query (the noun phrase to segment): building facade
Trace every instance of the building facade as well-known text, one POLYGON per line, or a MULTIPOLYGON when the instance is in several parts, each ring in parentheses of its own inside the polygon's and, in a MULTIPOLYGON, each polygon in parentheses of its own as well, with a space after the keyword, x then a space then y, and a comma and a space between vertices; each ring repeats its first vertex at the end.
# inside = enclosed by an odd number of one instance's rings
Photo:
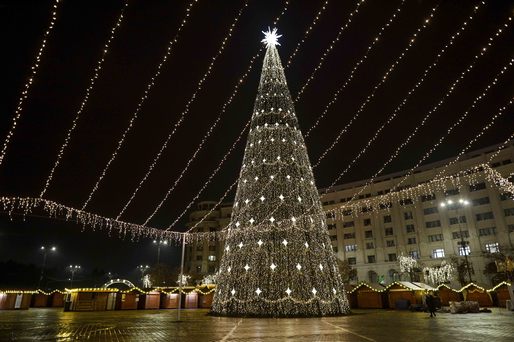
MULTIPOLYGON (((404 171, 379 177, 370 182, 366 180, 344 184, 334 187, 327 193, 320 191, 324 208, 327 212, 327 223, 333 246, 338 258, 349 262, 358 272, 355 281, 382 282, 389 283, 401 277, 397 257, 402 254, 416 258, 421 265, 435 266, 452 257, 466 257, 470 266, 472 281, 486 285, 491 283, 490 277, 482 272, 491 261, 488 253, 503 252, 511 255, 514 248, 514 202, 511 195, 505 194, 483 177, 471 185, 465 185, 444 191, 439 191, 410 200, 392 201, 387 210, 362 212, 339 216, 332 215, 329 211, 349 201, 357 193, 361 193, 354 200, 358 201, 389 193, 408 173, 404 171), (441 203, 458 203, 466 200, 470 205, 447 205, 443 207, 441 203)), ((492 154, 498 150, 498 145, 462 155, 460 160, 447 168, 449 175, 482 164, 487 164, 512 182, 514 171, 514 142, 511 142, 488 162, 492 154)), ((186 272, 201 275, 216 273, 223 248, 222 243, 206 241, 188 246, 186 250, 186 272)), ((227 203, 212 211, 208 218, 198 225, 197 231, 218 231, 229 225, 232 203, 227 203)), ((431 181, 452 158, 420 167, 409 174, 404 185, 413 186, 431 181)), ((189 227, 193 226, 215 206, 216 202, 200 202, 189 216, 189 227)))

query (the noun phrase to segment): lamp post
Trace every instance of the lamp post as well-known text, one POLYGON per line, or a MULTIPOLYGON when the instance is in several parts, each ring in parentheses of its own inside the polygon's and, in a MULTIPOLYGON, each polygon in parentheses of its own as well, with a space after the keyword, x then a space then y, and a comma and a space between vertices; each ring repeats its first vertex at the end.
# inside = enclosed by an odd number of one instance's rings
POLYGON ((51 252, 55 252, 57 248, 56 246, 41 246, 40 249, 42 251, 43 255, 43 259, 41 271, 40 276, 37 287, 40 288, 42 280, 43 280, 45 268, 46 266, 47 255, 49 251, 51 252))
POLYGON ((79 265, 69 265, 67 268, 67 270, 71 273, 70 284, 70 288, 73 288, 74 274, 80 270, 81 268, 81 266, 79 265))
POLYGON ((469 249, 469 241, 465 240, 463 231, 462 230, 462 223, 461 218, 459 215, 459 209, 467 206, 471 203, 466 199, 461 198, 456 202, 452 201, 454 200, 449 199, 440 203, 440 207, 444 208, 448 207, 449 211, 450 210, 454 209, 457 216, 457 220, 459 228, 460 241, 458 241, 459 249, 459 255, 464 256, 466 268, 470 283, 473 282, 472 277, 471 270, 468 258, 468 254, 470 253, 469 249))
POLYGON ((144 276, 146 272, 147 272, 150 267, 147 265, 140 265, 136 267, 138 268, 137 269, 141 272, 141 280, 144 287, 144 276))
POLYGON ((161 263, 160 262, 160 252, 161 246, 166 246, 168 245, 168 241, 166 240, 153 240, 153 244, 157 246, 157 264, 161 263))

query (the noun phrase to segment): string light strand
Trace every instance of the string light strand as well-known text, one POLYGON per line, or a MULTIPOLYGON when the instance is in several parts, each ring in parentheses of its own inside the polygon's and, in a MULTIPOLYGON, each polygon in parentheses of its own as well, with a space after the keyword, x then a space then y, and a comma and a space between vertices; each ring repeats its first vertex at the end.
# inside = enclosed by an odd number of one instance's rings
POLYGON ((384 164, 368 181, 365 186, 361 188, 359 192, 353 195, 351 201, 352 201, 365 190, 386 167, 398 156, 401 151, 411 140, 426 123, 433 113, 437 111, 453 93, 456 87, 460 84, 467 74, 471 72, 475 67, 480 58, 484 56, 495 41, 497 37, 501 36, 502 32, 504 32, 504 26, 510 24, 511 20, 509 16, 507 23, 501 26, 489 39, 486 45, 480 49, 479 53, 475 55, 470 64, 460 74, 450 86, 439 102, 424 116, 422 120, 414 129, 410 134, 396 149, 390 157, 384 164))
POLYGON ((514 63, 514 58, 512 58, 507 65, 506 64, 494 78, 485 88, 474 100, 472 104, 457 120, 454 124, 448 128, 446 132, 418 161, 395 186, 395 188, 401 186, 414 171, 417 168, 444 142, 445 138, 449 136, 453 130, 461 124, 468 116, 470 111, 476 108, 478 103, 485 98, 491 88, 496 85, 500 78, 514 63))
POLYGON ((311 32, 317 24, 323 13, 327 7, 330 0, 326 0, 322 5, 321 9, 317 12, 314 19, 304 33, 302 38, 297 44, 293 52, 289 57, 287 62, 285 68, 287 68, 291 65, 294 58, 295 58, 301 47, 305 42, 311 32))
POLYGON ((328 47, 324 52, 318 64, 314 69, 311 74, 307 79, 303 86, 301 87, 294 100, 294 102, 298 102, 304 92, 310 83, 315 77, 317 73, 322 67, 326 59, 330 53, 334 48, 337 42, 340 40, 343 33, 348 28, 351 23, 353 18, 359 11, 361 5, 365 3, 366 0, 362 0, 357 3, 356 8, 350 13, 348 18, 346 22, 340 28, 335 38, 331 42, 328 47))
POLYGON ((171 139, 174 135, 185 119, 186 116, 189 112, 192 104, 196 99, 204 84, 210 75, 218 58, 221 56, 225 49, 229 40, 232 36, 235 28, 243 12, 248 7, 248 0, 246 0, 242 8, 237 12, 236 16, 231 24, 227 33, 223 39, 218 50, 212 58, 207 70, 200 79, 194 92, 187 103, 179 118, 172 127, 171 131, 168 135, 158 152, 151 163, 147 171, 136 187, 129 199, 118 214, 116 219, 120 219, 120 218, 132 202, 139 191, 150 175, 160 159, 161 155, 167 147, 171 139))
POLYGON ((371 44, 367 48, 364 55, 357 61, 351 70, 349 75, 341 87, 337 89, 335 93, 333 94, 332 99, 326 106, 322 113, 318 117, 315 123, 309 129, 305 135, 306 138, 310 136, 311 132, 316 128, 328 112, 329 108, 336 103, 341 93, 349 84, 353 79, 357 71, 360 67, 367 59, 369 54, 375 45, 379 42, 381 37, 386 29, 393 23, 401 9, 404 4, 403 0, 400 5, 394 12, 392 17, 387 21, 385 25, 380 28, 379 32, 372 40, 371 44))
POLYGON ((139 101, 126 129, 125 129, 116 145, 115 149, 107 163, 100 174, 95 184, 89 194, 81 209, 84 210, 87 206, 98 189, 100 184, 107 173, 112 163, 116 158, 127 136, 131 130, 138 116, 138 115, 149 96, 151 91, 156 83, 157 78, 160 76, 163 66, 165 65, 173 50, 173 46, 177 43, 181 32, 188 22, 193 6, 199 1, 197 0, 192 0, 186 8, 185 14, 174 36, 168 43, 166 51, 157 67, 155 72, 146 86, 142 96, 139 101))
MULTIPOLYGON (((240 88, 244 83, 252 70, 255 62, 260 56, 265 48, 261 47, 256 55, 251 58, 249 65, 243 75, 236 83, 231 94, 222 106, 221 110, 214 122, 203 137, 200 143, 194 153, 187 161, 186 165, 172 185, 167 191, 165 195, 153 211, 147 218, 144 223, 145 226, 150 221, 160 209, 174 190, 189 168, 192 163, 203 147, 207 140, 214 131, 221 118, 238 93, 240 88)), ((284 6, 280 14, 275 19, 273 23, 274 27, 276 25, 287 10, 289 5, 289 1, 285 1, 284 6)), ((233 146, 222 160, 224 161, 233 148, 233 146)), ((221 167, 221 164, 218 169, 221 167)))
POLYGON ((109 38, 102 48, 101 56, 96 65, 93 72, 93 76, 90 78, 89 85, 86 89, 85 94, 73 120, 71 127, 68 131, 64 141, 58 152, 56 160, 46 180, 42 190, 40 193, 39 197, 43 197, 48 189, 53 178, 54 174, 60 163, 65 151, 68 146, 81 114, 84 110, 98 78, 103 67, 104 62, 108 53, 110 45, 123 21, 124 17, 124 13, 129 4, 129 0, 126 0, 121 12, 114 25, 111 29, 109 38))
MULTIPOLYGON (((374 87, 370 94, 366 98, 352 118, 342 130, 338 134, 332 143, 319 157, 317 161, 313 166, 315 169, 328 154, 338 143, 341 138, 348 130, 348 129, 359 116, 374 97, 377 91, 388 79, 391 74, 403 59, 406 54, 415 43, 420 32, 427 27, 434 15, 434 14, 438 7, 437 6, 432 8, 429 16, 423 22, 422 26, 418 28, 409 40, 408 44, 393 63, 391 65, 384 75, 374 87)), ((337 99, 337 92, 332 101, 328 103, 325 112, 337 99)))
POLYGON ((436 56, 434 62, 427 67, 412 89, 410 89, 407 94, 400 103, 389 116, 387 120, 379 128, 372 137, 347 166, 333 181, 325 191, 328 191, 339 182, 342 177, 346 174, 355 163, 358 160, 364 155, 367 150, 380 135, 384 128, 394 120, 406 104, 409 99, 424 82, 431 70, 438 65, 441 58, 445 53, 449 47, 453 45, 457 37, 461 36, 461 34, 466 28, 471 20, 473 20, 476 13, 480 6, 475 6, 473 15, 469 16, 469 20, 466 20, 460 28, 451 37, 449 41, 439 52, 436 56))
POLYGON ((54 27, 57 20, 57 15, 59 4, 63 2, 60 0, 55 0, 52 6, 49 25, 43 35, 43 38, 40 46, 30 70, 28 79, 24 85, 13 116, 11 126, 5 138, 0 154, 0 166, 1 166, 5 158, 10 141, 14 134, 23 110, 26 101, 29 95, 30 90, 39 70, 43 53, 45 52, 47 44, 54 27))

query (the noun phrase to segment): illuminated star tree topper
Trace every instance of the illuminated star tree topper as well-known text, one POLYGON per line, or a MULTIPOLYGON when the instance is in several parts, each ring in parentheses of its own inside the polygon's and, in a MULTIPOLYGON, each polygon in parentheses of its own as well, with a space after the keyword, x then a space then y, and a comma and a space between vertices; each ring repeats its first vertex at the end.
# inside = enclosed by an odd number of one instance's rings
POLYGON ((278 43, 278 38, 279 38, 283 35, 277 35, 277 28, 274 28, 272 31, 268 26, 268 31, 262 31, 262 32, 265 36, 265 37, 261 42, 265 43, 267 48, 271 46, 274 46, 279 45, 280 47, 280 43, 278 43))

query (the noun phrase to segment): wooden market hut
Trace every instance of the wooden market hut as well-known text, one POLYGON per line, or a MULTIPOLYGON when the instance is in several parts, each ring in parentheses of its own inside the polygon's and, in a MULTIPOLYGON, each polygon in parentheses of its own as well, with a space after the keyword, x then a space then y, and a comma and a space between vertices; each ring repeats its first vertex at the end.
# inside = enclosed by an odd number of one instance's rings
POLYGON ((493 301, 490 293, 484 288, 474 283, 470 283, 462 288, 462 289, 459 291, 463 293, 463 297, 465 301, 474 301, 478 303, 480 307, 489 307, 493 306, 493 301))
POLYGON ((119 289, 107 288, 79 288, 77 289, 73 289, 68 292, 65 305, 65 311, 98 311, 115 310, 116 296, 119 289))
POLYGON ((357 308, 357 294, 354 290, 356 287, 356 285, 350 284, 345 284, 344 286, 346 293, 347 298, 351 309, 357 308))
POLYGON ((14 290, 0 291, 0 310, 21 310, 28 309, 30 305, 33 292, 32 291, 14 290))
POLYGON ((48 307, 50 303, 51 298, 51 294, 38 291, 39 292, 32 294, 31 304, 30 306, 35 308, 39 308, 48 307))
POLYGON ((512 300, 510 299, 514 297, 514 290, 513 285, 507 282, 504 281, 487 291, 490 293, 494 293, 495 295, 495 302, 498 307, 502 307, 505 308, 507 300, 512 300))
POLYGON ((423 305, 423 296, 427 290, 411 282, 403 281, 399 281, 391 284, 386 288, 387 294, 388 307, 394 309, 409 309, 413 305, 423 305))
POLYGON ((387 308, 387 295, 385 291, 385 287, 377 283, 367 283, 363 282, 353 289, 353 294, 355 292, 356 308, 367 309, 372 309, 387 308))
POLYGON ((158 291, 152 290, 150 291, 141 293, 138 298, 139 298, 138 305, 138 309, 144 309, 142 310, 151 309, 159 309, 160 307, 160 299, 161 293, 158 291))
POLYGON ((201 308, 211 308, 215 289, 215 285, 206 285, 208 286, 198 288, 197 290, 199 298, 198 301, 198 307, 201 308))
POLYGON ((178 307, 179 299, 179 295, 178 291, 176 291, 172 290, 168 292, 166 291, 161 291, 160 302, 160 308, 163 309, 177 309, 178 307))
POLYGON ((54 290, 51 294, 50 297, 50 301, 49 306, 55 308, 60 308, 64 307, 65 297, 66 299, 67 294, 58 290, 54 290))
POLYGON ((194 309, 198 308, 198 302, 199 298, 198 293, 195 288, 191 287, 186 288, 185 286, 183 289, 182 303, 182 307, 185 309, 194 309))
POLYGON ((440 284, 437 289, 439 298, 440 298, 442 307, 443 306, 449 306, 451 301, 452 302, 458 302, 463 300, 463 296, 462 293, 457 290, 451 288, 447 285, 443 284, 440 284))
POLYGON ((124 291, 119 292, 116 298, 116 303, 115 310, 134 310, 138 309, 138 305, 140 298, 141 291, 136 288, 131 288, 130 290, 124 291))

